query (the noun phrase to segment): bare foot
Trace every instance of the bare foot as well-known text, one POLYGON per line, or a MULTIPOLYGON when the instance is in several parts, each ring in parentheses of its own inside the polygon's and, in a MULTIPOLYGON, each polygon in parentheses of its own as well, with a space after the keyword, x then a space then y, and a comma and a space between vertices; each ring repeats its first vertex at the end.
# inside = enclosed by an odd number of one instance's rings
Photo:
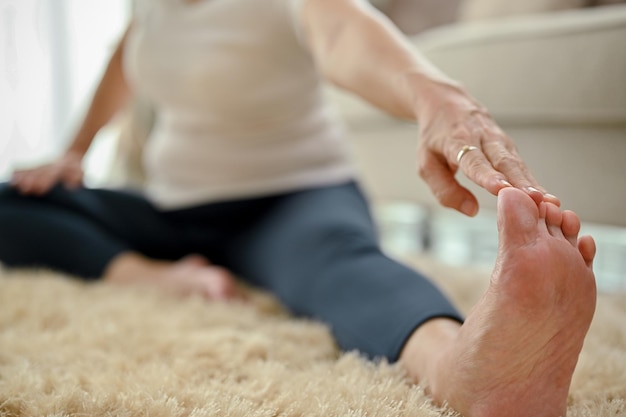
POLYGON ((595 310, 596 294, 595 280, 591 266, 595 253, 595 245, 591 237, 578 238, 580 223, 578 217, 571 211, 563 212, 553 204, 543 202, 538 206, 524 193, 514 188, 505 188, 498 194, 499 253, 488 290, 469 314, 467 319, 438 358, 429 365, 425 373, 433 399, 441 403, 446 402, 467 417, 565 417, 570 381, 595 310))
POLYGON ((224 268, 210 264, 208 260, 198 255, 190 255, 172 264, 167 270, 163 270, 163 274, 160 278, 164 286, 169 287, 172 291, 182 295, 189 295, 196 294, 208 299, 217 300, 224 300, 243 297, 237 287, 235 278, 229 271, 224 268))
POLYGON ((241 290, 237 287, 236 280, 229 271, 224 268, 213 265, 204 257, 197 255, 190 255, 176 262, 155 261, 133 253, 119 255, 105 273, 104 279, 112 282, 125 283, 136 283, 156 286, 174 294, 183 296, 198 295, 211 300, 224 300, 245 298, 241 290))

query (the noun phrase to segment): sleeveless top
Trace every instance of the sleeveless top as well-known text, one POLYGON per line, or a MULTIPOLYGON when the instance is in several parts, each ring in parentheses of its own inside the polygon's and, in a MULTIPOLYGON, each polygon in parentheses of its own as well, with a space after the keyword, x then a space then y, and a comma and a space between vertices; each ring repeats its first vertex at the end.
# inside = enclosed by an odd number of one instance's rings
POLYGON ((302 0, 199 0, 193 3, 182 0, 139 0, 136 5, 135 16, 124 52, 124 73, 130 85, 155 106, 156 120, 144 152, 144 166, 147 178, 146 191, 148 198, 161 208, 173 209, 219 201, 254 197, 340 183, 353 178, 354 172, 343 127, 334 111, 324 100, 321 77, 307 48, 302 41, 297 16, 302 0))

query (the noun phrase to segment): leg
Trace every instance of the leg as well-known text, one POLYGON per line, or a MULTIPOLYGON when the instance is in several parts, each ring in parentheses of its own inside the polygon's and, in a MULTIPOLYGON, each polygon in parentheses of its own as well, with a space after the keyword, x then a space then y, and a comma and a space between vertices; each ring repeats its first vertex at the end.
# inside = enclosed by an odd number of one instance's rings
POLYGON ((28 197, 20 195, 17 191, 5 185, 0 185, 0 260, 10 267, 40 267, 49 268, 89 279, 98 278, 112 258, 130 249, 123 239, 118 239, 115 235, 115 220, 109 222, 108 216, 99 209, 100 205, 89 201, 90 197, 83 192, 72 193, 61 187, 57 187, 44 197, 28 197))
POLYGON ((316 318, 329 324, 341 348, 345 350, 356 349, 371 357, 385 357, 393 361, 397 360, 403 344, 417 326, 433 317, 451 317, 459 321, 459 315, 437 288, 416 272, 386 257, 379 249, 376 235, 364 198, 354 184, 304 191, 277 198, 261 215, 262 219, 232 243, 229 267, 255 284, 270 289, 294 313, 316 318))
POLYGON ((553 204, 543 203, 538 207, 524 192, 511 188, 499 192, 498 219, 500 235, 499 253, 489 289, 471 312, 462 327, 452 326, 448 323, 434 320, 417 330, 406 345, 401 360, 415 379, 426 380, 435 399, 441 402, 445 401, 467 416, 554 417, 565 416, 567 396, 572 375, 595 309, 596 289, 591 265, 595 254, 595 245, 590 237, 577 238, 581 223, 573 212, 562 212, 553 204))
POLYGON ((44 267, 64 272, 85 279, 105 278, 114 282, 144 282, 161 286, 178 293, 200 292, 210 298, 223 298, 234 289, 230 275, 223 269, 211 266, 200 257, 189 257, 179 262, 157 261, 156 259, 177 259, 185 255, 184 236, 159 213, 141 197, 124 192, 85 189, 70 191, 59 186, 43 197, 24 197, 8 186, 0 184, 0 261, 11 267, 44 267))

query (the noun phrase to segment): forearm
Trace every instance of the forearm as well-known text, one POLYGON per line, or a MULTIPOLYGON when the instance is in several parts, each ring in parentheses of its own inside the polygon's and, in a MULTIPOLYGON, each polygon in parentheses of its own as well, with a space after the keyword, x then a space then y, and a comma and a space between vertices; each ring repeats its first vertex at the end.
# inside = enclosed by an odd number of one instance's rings
POLYGON ((346 0, 309 0, 305 5, 303 15, 307 39, 318 66, 326 78, 334 84, 358 95, 374 105, 397 117, 415 120, 426 103, 432 101, 432 95, 445 92, 465 94, 459 84, 445 75, 420 54, 397 28, 383 15, 367 5, 358 1, 346 0))
POLYGON ((559 205, 559 199, 549 194, 538 184, 519 155, 512 140, 498 126, 485 108, 473 99, 459 84, 442 73, 416 50, 392 23, 362 0, 306 0, 300 14, 307 40, 319 70, 332 82, 358 95, 389 113, 398 117, 414 120, 419 123, 419 140, 417 148, 417 170, 443 206, 454 208, 472 217, 478 210, 477 198, 456 180, 456 173, 460 170, 472 181, 496 196, 502 188, 513 186, 524 190, 538 203, 543 200, 559 205), (461 151, 469 148, 473 152, 461 151))
POLYGON ((119 110, 123 107, 130 97, 130 90, 123 73, 122 66, 122 58, 126 35, 125 35, 120 42, 110 59, 106 69, 98 86, 94 94, 87 112, 68 149, 67 153, 78 155, 82 158, 89 148, 94 138, 100 129, 108 123, 119 110))

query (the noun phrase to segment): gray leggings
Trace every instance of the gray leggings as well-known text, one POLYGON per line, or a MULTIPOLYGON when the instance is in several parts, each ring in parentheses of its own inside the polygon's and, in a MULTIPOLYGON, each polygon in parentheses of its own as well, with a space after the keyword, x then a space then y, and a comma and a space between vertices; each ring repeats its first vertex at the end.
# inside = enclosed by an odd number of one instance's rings
POLYGON ((184 209, 167 211, 159 210, 138 194, 119 190, 85 189, 70 191, 59 185, 44 197, 24 197, 5 184, 0 184, 0 261, 11 267, 47 267, 87 279, 97 279, 114 256, 127 251, 135 251, 154 258, 175 260, 191 253, 201 254, 232 271, 250 284, 269 290, 293 313, 317 319, 329 325, 340 347, 345 350, 358 350, 370 357, 383 357, 396 362, 407 337, 422 323, 434 317, 447 317, 462 321, 459 313, 431 282, 415 271, 385 256, 379 248, 375 229, 364 197, 354 181, 340 185, 316 188, 265 197, 214 203, 184 209))

